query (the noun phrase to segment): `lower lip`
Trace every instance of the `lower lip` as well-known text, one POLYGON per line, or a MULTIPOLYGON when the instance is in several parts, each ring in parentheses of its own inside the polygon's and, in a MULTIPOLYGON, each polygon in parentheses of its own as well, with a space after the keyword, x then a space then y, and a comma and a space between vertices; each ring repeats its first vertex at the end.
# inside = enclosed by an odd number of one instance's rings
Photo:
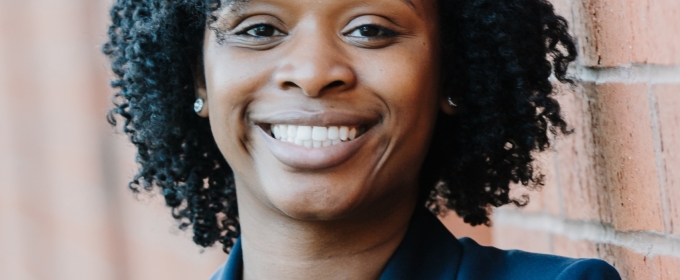
POLYGON ((307 170, 314 170, 331 168, 340 164, 346 161, 353 156, 370 137, 373 132, 373 127, 359 137, 351 141, 343 142, 331 146, 315 148, 308 148, 290 143, 277 140, 268 135, 261 127, 255 126, 259 133, 274 156, 282 163, 293 168, 307 170))

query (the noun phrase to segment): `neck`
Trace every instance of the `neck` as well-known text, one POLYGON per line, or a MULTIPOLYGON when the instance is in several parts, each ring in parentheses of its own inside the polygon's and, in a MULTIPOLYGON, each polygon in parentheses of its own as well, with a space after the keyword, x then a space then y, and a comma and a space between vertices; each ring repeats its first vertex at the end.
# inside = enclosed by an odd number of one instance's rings
POLYGON ((244 264, 244 279, 378 279, 385 265, 400 243, 406 233, 411 216, 415 207, 415 200, 380 206, 353 214, 346 218, 330 221, 314 221, 295 219, 267 208, 255 206, 262 204, 251 200, 256 199, 246 194, 239 196, 239 213, 242 232, 241 238, 244 264))

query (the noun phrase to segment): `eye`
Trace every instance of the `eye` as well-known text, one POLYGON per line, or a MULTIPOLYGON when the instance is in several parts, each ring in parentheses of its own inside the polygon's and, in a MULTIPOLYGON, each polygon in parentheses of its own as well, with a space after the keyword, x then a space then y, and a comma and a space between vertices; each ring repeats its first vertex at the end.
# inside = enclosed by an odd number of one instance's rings
POLYGON ((347 34, 347 36, 356 37, 366 37, 371 38, 392 37, 396 36, 396 33, 390 30, 380 26, 374 25, 363 25, 354 29, 347 34))
POLYGON ((273 26, 268 24, 259 24, 247 28, 243 31, 236 34, 239 35, 243 35, 255 37, 268 37, 281 36, 285 34, 273 26))

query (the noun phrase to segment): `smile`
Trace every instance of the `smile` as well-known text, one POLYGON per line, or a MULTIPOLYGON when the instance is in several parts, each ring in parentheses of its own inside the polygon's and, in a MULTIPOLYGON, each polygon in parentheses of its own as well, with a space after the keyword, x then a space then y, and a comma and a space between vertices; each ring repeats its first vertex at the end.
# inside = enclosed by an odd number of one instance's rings
POLYGON ((366 130, 365 126, 330 126, 326 127, 322 126, 310 126, 278 124, 271 124, 271 136, 278 140, 291 143, 308 148, 316 148, 327 147, 340 144, 341 143, 351 141, 362 135, 366 130))
POLYGON ((368 145, 375 145, 376 136, 380 130, 380 115, 370 111, 348 112, 331 111, 313 112, 287 111, 289 112, 270 112, 260 115, 252 114, 253 126, 269 151, 282 163, 290 167, 301 170, 317 170, 331 168, 349 161, 358 156, 364 157, 359 151, 368 145))
POLYGON ((359 152, 362 147, 367 144, 375 133, 374 126, 364 129, 360 126, 342 126, 318 127, 314 136, 315 126, 285 125, 286 136, 285 141, 282 133, 284 125, 271 125, 272 129, 269 130, 262 126, 256 126, 267 147, 276 158, 284 164, 297 169, 310 170, 324 169, 333 167, 347 161, 359 152), (322 133, 325 129, 326 135, 326 140, 312 140, 315 139, 323 139, 322 133), (294 137, 289 137, 288 132, 292 132, 295 129, 294 137), (337 137, 337 139, 328 139, 329 129, 331 138, 337 137), (335 127, 337 127, 337 136, 335 136, 335 127), (347 130, 346 138, 344 137, 347 130))

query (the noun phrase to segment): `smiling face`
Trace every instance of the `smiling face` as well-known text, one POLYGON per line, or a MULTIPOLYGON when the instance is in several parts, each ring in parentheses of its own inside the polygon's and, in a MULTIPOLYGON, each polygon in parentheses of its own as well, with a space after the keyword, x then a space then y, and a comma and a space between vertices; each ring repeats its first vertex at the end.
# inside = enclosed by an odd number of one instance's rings
POLYGON ((317 220, 334 220, 364 213, 376 207, 389 208, 416 202, 418 172, 428 147, 441 100, 439 96, 439 48, 435 0, 252 0, 226 6, 220 12, 220 20, 213 25, 220 30, 218 37, 212 30, 206 30, 203 58, 205 84, 198 89, 199 95, 206 100, 206 107, 200 114, 209 118, 214 137, 221 151, 234 171, 240 209, 244 202, 298 219, 317 220))

